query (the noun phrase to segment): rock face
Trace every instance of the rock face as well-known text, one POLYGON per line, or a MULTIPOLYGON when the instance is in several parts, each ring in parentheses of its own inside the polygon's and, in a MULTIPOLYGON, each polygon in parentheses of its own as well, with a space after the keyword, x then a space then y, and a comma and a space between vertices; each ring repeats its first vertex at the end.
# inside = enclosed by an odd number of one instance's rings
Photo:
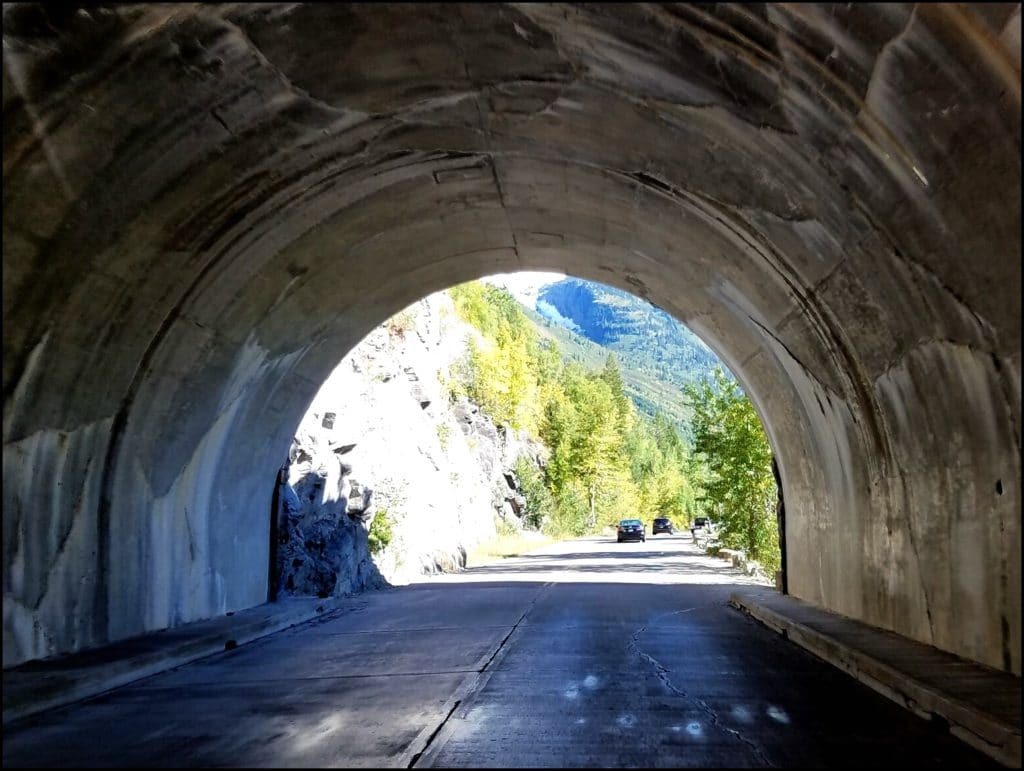
POLYGON ((498 519, 509 527, 521 528, 526 509, 513 468, 520 454, 540 461, 544 447, 505 426, 498 426, 465 397, 453 396, 453 371, 466 354, 466 338, 475 332, 457 318, 450 297, 440 292, 417 303, 373 331, 342 362, 323 385, 300 425, 277 483, 275 585, 279 595, 339 595, 411 580, 425 573, 456 570, 465 565, 468 548, 494 533, 498 519), (367 535, 375 517, 386 517, 391 524, 392 539, 377 555, 371 555, 367 535))
POLYGON ((345 474, 350 470, 330 448, 324 447, 315 434, 306 433, 293 444, 289 464, 282 469, 275 501, 277 516, 274 534, 276 557, 272 575, 276 595, 315 596, 325 597, 348 594, 368 588, 381 588, 386 584, 369 554, 367 539, 368 526, 364 517, 368 516, 370 491, 361 489, 345 474))

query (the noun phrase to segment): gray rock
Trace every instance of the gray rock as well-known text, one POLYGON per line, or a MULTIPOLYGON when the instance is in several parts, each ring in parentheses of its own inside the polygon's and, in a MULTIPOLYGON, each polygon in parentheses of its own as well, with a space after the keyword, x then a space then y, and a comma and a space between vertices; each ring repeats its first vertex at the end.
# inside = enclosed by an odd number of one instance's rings
POLYGON ((462 570, 469 546, 495 534, 496 518, 519 529, 527 512, 514 467, 521 454, 540 464, 544 447, 507 425, 499 425, 466 397, 451 400, 442 385, 453 377, 453 367, 466 352, 467 327, 456 320, 449 297, 435 294, 404 311, 416 334, 393 335, 385 324, 370 333, 335 370, 312 403, 294 438, 279 495, 277 573, 280 594, 329 596, 353 593, 411 579, 417 575, 462 570), (368 535, 376 516, 386 516, 391 525, 392 540, 380 553, 370 554, 368 535))

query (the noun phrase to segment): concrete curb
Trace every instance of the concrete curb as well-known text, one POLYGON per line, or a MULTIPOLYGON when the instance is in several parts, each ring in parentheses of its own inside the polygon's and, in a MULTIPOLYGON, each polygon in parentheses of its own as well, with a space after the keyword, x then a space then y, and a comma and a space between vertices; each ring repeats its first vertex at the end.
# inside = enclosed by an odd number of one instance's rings
POLYGON ((351 604, 351 598, 301 598, 269 603, 211 619, 118 642, 110 645, 65 656, 28 662, 3 671, 3 724, 41 712, 93 697, 135 681, 246 643, 307 621, 332 615, 345 604, 351 604))
MULTIPOLYGON (((949 732, 1008 767, 1021 767, 1020 678, 956 657, 921 643, 908 640, 904 642, 920 647, 922 655, 948 660, 962 670, 967 670, 989 686, 995 677, 1000 685, 987 691, 993 703, 1004 695, 1009 695, 1008 703, 1016 693, 1016 722, 1005 710, 1003 715, 984 709, 896 667, 876 656, 847 644, 835 636, 811 626, 776 608, 770 607, 753 593, 735 593, 730 596, 730 603, 827 662, 846 672, 861 682, 925 719, 939 716, 949 724, 949 732)), ((862 634, 875 632, 879 638, 892 634, 807 604, 785 595, 777 595, 770 600, 773 605, 788 601, 803 614, 809 609, 825 618, 831 617, 862 634)))
POLYGON ((736 568, 740 570, 746 575, 756 577, 767 581, 771 580, 760 563, 754 560, 748 559, 745 551, 725 548, 716 548, 706 547, 706 551, 713 556, 729 561, 736 568))

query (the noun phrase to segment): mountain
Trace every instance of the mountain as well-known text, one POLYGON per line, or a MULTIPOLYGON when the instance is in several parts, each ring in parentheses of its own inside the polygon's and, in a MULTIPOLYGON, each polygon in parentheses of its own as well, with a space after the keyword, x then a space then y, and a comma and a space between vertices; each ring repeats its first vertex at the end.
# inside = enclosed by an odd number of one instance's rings
POLYGON ((514 273, 494 274, 481 279, 484 283, 492 285, 504 290, 513 296, 522 305, 531 310, 535 310, 538 293, 546 286, 558 282, 566 278, 565 274, 549 272, 527 271, 519 271, 514 273))
POLYGON ((705 379, 711 368, 717 365, 728 371, 713 352, 687 327, 651 304, 626 292, 602 284, 579 279, 568 278, 543 286, 538 290, 533 318, 544 333, 558 342, 563 354, 592 368, 602 367, 609 351, 615 353, 620 365, 627 392, 643 413, 651 414, 661 409, 688 434, 690 411, 682 403, 682 385, 705 379))

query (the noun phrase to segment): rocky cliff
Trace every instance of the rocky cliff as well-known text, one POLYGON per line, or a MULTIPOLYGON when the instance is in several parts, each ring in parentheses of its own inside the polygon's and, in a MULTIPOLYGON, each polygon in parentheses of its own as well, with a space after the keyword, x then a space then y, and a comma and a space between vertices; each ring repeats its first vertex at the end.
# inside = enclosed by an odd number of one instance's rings
POLYGON ((526 509, 513 468, 520 454, 542 463, 543 447, 521 433, 495 423, 460 393, 459 380, 472 328, 458 319, 449 296, 441 292, 418 302, 372 332, 338 366, 315 397, 296 432, 287 463, 280 471, 275 497, 275 583, 279 595, 337 595, 409 581, 425 573, 456 570, 465 565, 467 549, 495 534, 498 527, 521 528, 526 509))

